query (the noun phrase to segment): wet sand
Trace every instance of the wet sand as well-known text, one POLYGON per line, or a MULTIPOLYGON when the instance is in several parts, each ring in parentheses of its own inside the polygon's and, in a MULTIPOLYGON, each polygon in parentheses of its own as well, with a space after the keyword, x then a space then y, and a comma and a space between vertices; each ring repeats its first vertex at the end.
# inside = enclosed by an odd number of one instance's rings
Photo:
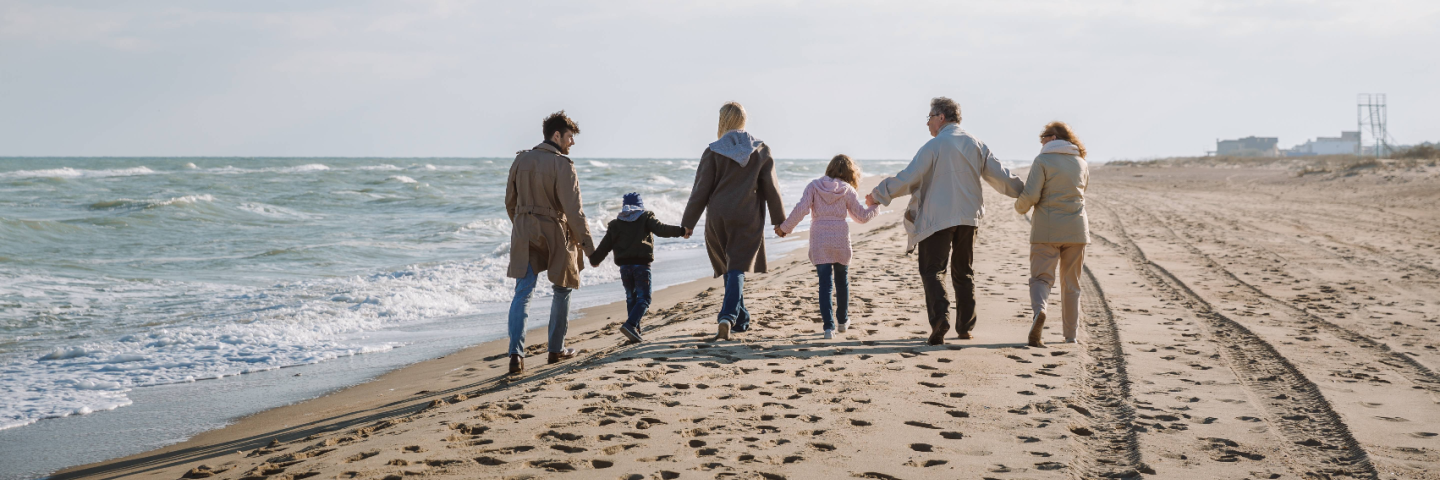
POLYGON ((575 360, 544 366, 542 335, 531 331, 532 353, 524 376, 505 377, 504 342, 495 342, 415 365, 332 395, 259 414, 166 449, 62 472, 55 478, 338 478, 399 479, 418 474, 462 478, 1234 478, 1440 478, 1440 343, 1435 289, 1440 286, 1440 168, 1298 176, 1290 168, 1095 167, 1089 196, 1093 241, 1088 251, 1080 346, 1061 344, 1058 320, 1046 327, 1047 348, 1027 348, 1028 221, 990 189, 975 258, 979 322, 974 339, 927 347, 928 326, 914 256, 905 256, 898 204, 869 224, 855 227, 850 331, 821 339, 814 270, 801 249, 774 264, 771 273, 747 276, 747 301, 756 328, 729 341, 712 341, 722 289, 712 278, 659 291, 644 324, 646 344, 627 344, 617 330, 624 304, 591 308, 571 329, 572 344, 587 351, 575 360))

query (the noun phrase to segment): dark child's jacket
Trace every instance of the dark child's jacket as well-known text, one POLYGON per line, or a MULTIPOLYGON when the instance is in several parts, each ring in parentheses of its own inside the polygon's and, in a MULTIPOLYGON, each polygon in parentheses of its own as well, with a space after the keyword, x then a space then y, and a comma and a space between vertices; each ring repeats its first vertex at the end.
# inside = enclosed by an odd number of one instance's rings
POLYGON ((613 249, 615 256, 614 261, 616 265, 650 265, 654 260, 653 248, 654 240, 652 235, 666 238, 681 237, 686 232, 683 227, 664 224, 657 219, 653 212, 647 210, 634 220, 628 221, 617 219, 610 221, 606 233, 590 258, 592 264, 599 264, 613 249))

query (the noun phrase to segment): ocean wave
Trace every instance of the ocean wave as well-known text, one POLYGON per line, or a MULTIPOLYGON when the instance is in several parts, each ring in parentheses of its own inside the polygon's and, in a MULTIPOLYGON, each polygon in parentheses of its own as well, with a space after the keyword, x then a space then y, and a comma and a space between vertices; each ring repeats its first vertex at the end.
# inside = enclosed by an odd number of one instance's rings
POLYGON ((398 181, 402 183, 410 184, 414 184, 418 183, 416 180, 410 177, 401 175, 392 176, 388 177, 389 180, 394 180, 398 181))
POLYGON ((33 170, 22 170, 6 172, 0 172, 0 178, 88 178, 147 175, 155 174, 156 172, 144 166, 130 168, 91 170, 66 167, 55 169, 33 170))
POLYGON ((255 202, 246 202, 241 204, 236 208, 249 212, 269 217, 299 219, 308 219, 321 218, 322 216, 302 212, 278 206, 255 202))
POLYGON ((212 202, 216 199, 210 194, 200 194, 198 195, 188 195, 161 200, 151 199, 138 200, 134 199, 122 199, 103 201, 92 203, 87 207, 93 210, 105 210, 127 208, 136 208, 149 209, 170 206, 181 206, 192 205, 202 202, 212 202))
POLYGON ((363 166, 357 167, 358 170, 375 171, 394 171, 403 170, 399 167, 394 165, 388 164, 383 164, 381 165, 367 166, 363 166))

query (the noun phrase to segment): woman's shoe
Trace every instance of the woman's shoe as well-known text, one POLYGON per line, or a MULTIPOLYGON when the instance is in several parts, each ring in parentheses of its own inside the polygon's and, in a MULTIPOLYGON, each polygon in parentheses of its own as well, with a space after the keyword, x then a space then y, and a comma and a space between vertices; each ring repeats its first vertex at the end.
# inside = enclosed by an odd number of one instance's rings
POLYGON ((824 333, 824 339, 833 339, 833 333, 835 333, 831 330, 825 330, 824 333))
POLYGON ((729 340, 730 336, 731 323, 727 320, 723 320, 719 322, 717 336, 716 338, 719 340, 729 340))
POLYGON ((1036 312, 1029 335, 1028 341, 1028 345, 1032 347, 1045 347, 1045 346, 1041 339, 1042 335, 1043 327, 1046 317, 1045 312, 1041 311, 1040 312, 1036 312))
POLYGON ((838 332, 843 333, 847 331, 848 330, 849 322, 848 321, 839 323, 838 328, 838 332))

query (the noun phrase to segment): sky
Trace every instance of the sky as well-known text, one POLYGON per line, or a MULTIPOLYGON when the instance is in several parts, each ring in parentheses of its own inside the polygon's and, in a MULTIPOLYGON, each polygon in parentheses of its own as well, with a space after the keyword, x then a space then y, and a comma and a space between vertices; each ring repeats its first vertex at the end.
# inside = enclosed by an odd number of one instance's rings
POLYGON ((1215 148, 1215 139, 1254 135, 1279 137, 1282 148, 1356 128, 1356 94, 1386 93, 1391 137, 1401 144, 1440 140, 1440 64, 1429 50, 1440 42, 1440 1, 968 1, 964 2, 794 1, 677 2, 673 1, 314 1, 148 2, 0 0, 0 156, 196 156, 505 157, 541 142, 540 120, 562 108, 582 127, 572 157, 697 158, 714 138, 719 106, 737 100, 750 112, 748 131, 767 142, 778 158, 827 158, 840 152, 862 159, 908 159, 929 138, 924 123, 931 97, 948 96, 961 104, 963 125, 1007 161, 1034 158, 1042 126, 1053 119, 1070 123, 1096 161, 1199 155, 1215 148))

